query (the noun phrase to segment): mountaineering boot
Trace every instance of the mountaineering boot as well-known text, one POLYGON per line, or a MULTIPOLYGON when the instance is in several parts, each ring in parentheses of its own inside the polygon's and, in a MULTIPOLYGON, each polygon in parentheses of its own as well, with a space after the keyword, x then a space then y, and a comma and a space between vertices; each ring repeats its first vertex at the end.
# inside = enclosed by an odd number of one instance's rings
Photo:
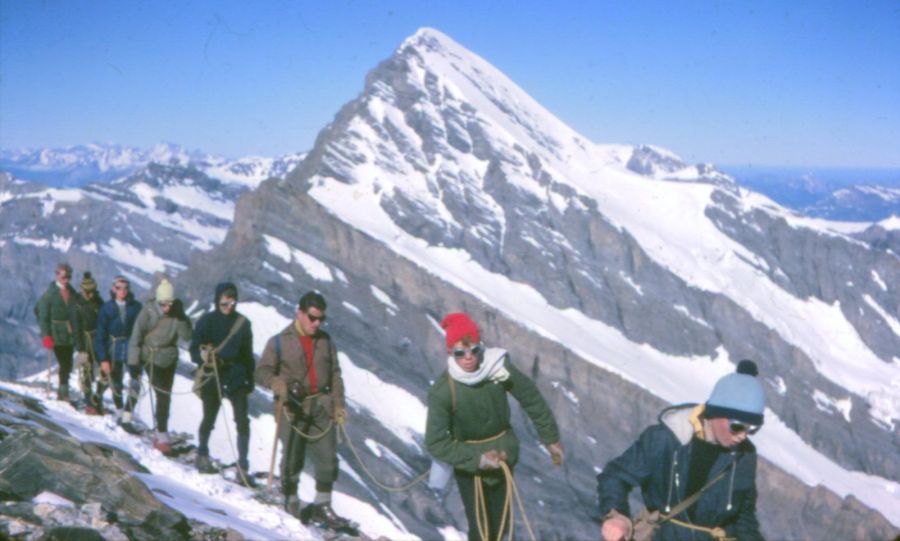
POLYGON ((68 385, 60 385, 58 391, 58 395, 57 399, 61 401, 69 401, 69 389, 68 385))
POLYGON ((208 455, 202 454, 198 454, 195 460, 195 466, 199 473, 207 474, 216 473, 216 469, 213 465, 208 455))
POLYGON ((96 395, 90 394, 92 395, 86 395, 85 399, 84 414, 93 416, 102 415, 102 405, 99 399, 96 395))
POLYGON ((318 527, 338 531, 353 528, 352 524, 347 519, 337 516, 329 504, 325 503, 307 505, 301 512, 300 520, 304 525, 311 524, 318 527))
POLYGON ((159 450, 162 454, 167 455, 171 453, 172 449, 171 440, 169 436, 168 432, 158 432, 154 440, 153 444, 155 449, 159 450))
POLYGON ((236 474, 235 481, 241 485, 250 488, 256 488, 258 485, 256 481, 250 473, 249 468, 245 466, 237 465, 236 468, 236 474))
POLYGON ((97 394, 92 394, 85 411, 89 415, 104 415, 104 409, 102 399, 97 394))
POLYGON ((301 503, 297 495, 294 495, 285 497, 284 508, 285 512, 298 519, 301 519, 302 512, 301 507, 301 503))
POLYGON ((133 414, 129 411, 125 411, 122 415, 119 421, 119 425, 122 429, 131 434, 140 434, 140 428, 133 423, 133 414))

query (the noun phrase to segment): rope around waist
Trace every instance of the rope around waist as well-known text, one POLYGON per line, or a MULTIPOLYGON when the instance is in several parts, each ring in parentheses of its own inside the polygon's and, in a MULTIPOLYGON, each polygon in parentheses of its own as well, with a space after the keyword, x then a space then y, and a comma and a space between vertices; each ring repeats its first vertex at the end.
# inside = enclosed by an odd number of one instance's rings
POLYGON ((496 440, 500 438, 508 432, 508 429, 504 429, 504 430, 497 434, 484 439, 472 440, 464 440, 463 443, 472 444, 478 444, 485 443, 496 440))

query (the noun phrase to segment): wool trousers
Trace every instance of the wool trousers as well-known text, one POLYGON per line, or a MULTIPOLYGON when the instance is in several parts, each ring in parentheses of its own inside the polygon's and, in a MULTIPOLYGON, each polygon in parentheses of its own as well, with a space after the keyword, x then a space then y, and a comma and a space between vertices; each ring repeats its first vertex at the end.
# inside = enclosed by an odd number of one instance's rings
POLYGON ((315 398, 307 399, 308 412, 304 414, 304 409, 299 407, 286 408, 285 418, 281 421, 280 439, 283 449, 281 467, 282 493, 286 496, 296 495, 300 477, 305 465, 305 460, 308 453, 315 469, 314 475, 318 492, 330 492, 331 487, 338 476, 336 429, 332 426, 323 437, 321 433, 331 425, 331 415, 326 408, 317 403, 315 398))
POLYGON ((73 360, 74 348, 71 346, 54 346, 54 353, 59 366, 58 379, 60 387, 68 385, 73 365, 73 360))
MULTIPOLYGON (((235 424, 237 429, 238 465, 247 472, 249 468, 248 459, 250 432, 250 427, 248 407, 248 396, 246 392, 238 391, 225 396, 231 403, 235 424)), ((201 396, 203 407, 203 416, 199 429, 198 454, 208 456, 209 452, 208 444, 221 406, 220 396, 215 381, 211 381, 202 387, 201 396)))

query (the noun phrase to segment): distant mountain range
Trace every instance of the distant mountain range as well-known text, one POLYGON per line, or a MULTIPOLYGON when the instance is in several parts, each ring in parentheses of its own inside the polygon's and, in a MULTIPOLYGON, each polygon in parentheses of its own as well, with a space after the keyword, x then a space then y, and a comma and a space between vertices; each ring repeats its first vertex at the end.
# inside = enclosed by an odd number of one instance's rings
POLYGON ((175 144, 161 143, 149 150, 113 144, 91 144, 57 148, 14 150, 0 149, 0 171, 6 172, 19 179, 41 182, 51 187, 79 187, 92 183, 105 183, 124 178, 151 163, 168 166, 190 166, 225 182, 243 184, 252 188, 269 176, 281 176, 298 164, 304 154, 298 153, 275 158, 267 157, 246 157, 238 159, 229 159, 186 149, 175 144))
POLYGON ((809 216, 841 221, 877 222, 895 215, 900 217, 900 168, 833 168, 759 167, 722 166, 721 169, 733 177, 737 183, 767 196, 779 203, 809 216))

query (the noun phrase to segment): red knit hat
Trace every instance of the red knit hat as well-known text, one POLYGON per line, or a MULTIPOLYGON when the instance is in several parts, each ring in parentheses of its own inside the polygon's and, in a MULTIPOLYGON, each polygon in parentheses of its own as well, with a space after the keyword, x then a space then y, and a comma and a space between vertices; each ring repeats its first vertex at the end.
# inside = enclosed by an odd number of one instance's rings
POLYGON ((446 342, 448 351, 458 342, 467 336, 474 342, 480 342, 480 332, 478 327, 472 319, 465 313, 460 312, 458 313, 452 313, 446 316, 440 324, 446 331, 446 342))

